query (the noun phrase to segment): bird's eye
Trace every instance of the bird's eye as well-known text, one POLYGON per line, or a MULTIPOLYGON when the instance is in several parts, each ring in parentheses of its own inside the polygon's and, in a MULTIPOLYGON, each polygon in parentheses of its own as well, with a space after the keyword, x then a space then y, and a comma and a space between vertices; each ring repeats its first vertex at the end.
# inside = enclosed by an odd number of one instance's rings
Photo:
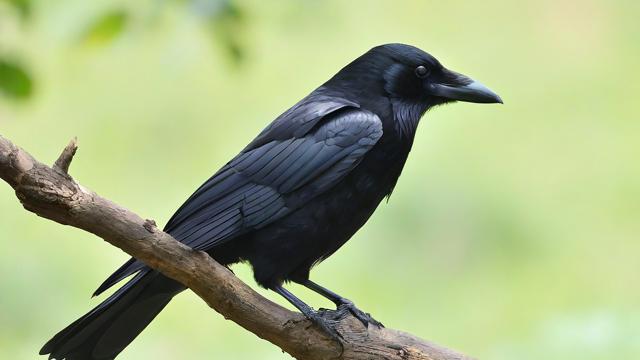
POLYGON ((430 70, 428 69, 424 66, 420 65, 415 69, 415 73, 417 77, 421 78, 425 78, 426 77, 430 74, 430 70))

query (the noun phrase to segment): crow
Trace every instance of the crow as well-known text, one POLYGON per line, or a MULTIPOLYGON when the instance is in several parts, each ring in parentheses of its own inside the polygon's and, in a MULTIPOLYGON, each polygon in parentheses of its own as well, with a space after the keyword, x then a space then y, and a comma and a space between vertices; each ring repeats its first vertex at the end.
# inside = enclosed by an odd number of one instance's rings
MULTIPOLYGON (((274 120, 235 157, 220 169, 192 194, 167 223, 164 230, 178 240, 194 249, 204 251, 223 266, 243 261, 251 264, 256 282, 282 296, 322 329, 333 335, 335 330, 312 308, 282 286, 288 282, 298 283, 329 299, 339 307, 348 310, 366 326, 383 326, 347 299, 310 280, 309 275, 311 268, 334 253, 366 222, 383 199, 391 194, 409 154, 420 119, 428 109, 450 102, 502 103, 500 97, 478 82, 446 68, 434 57, 415 47, 402 44, 386 44, 373 48, 347 65, 330 79, 274 120)), ((185 286, 132 258, 107 278, 93 295, 98 295, 120 281, 133 275, 131 279, 103 302, 54 336, 40 351, 41 355, 50 354, 49 358, 73 360, 113 360, 185 286)))

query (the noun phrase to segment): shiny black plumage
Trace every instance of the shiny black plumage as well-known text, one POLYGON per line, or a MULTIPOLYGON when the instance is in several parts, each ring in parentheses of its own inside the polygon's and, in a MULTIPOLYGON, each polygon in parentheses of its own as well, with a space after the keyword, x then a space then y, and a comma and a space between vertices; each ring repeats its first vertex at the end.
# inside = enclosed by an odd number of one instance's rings
MULTIPOLYGON (((276 119, 233 159, 201 186, 178 210, 166 225, 165 230, 180 241, 196 249, 205 251, 224 265, 246 260, 252 265, 257 283, 283 295, 310 318, 317 320, 310 308, 281 287, 284 282, 293 281, 303 284, 331 299, 338 305, 348 305, 354 314, 364 322, 377 322, 358 310, 351 302, 308 280, 311 267, 336 251, 364 224, 384 197, 393 190, 412 145, 418 121, 428 108, 453 100, 495 102, 500 100, 486 89, 463 90, 473 83, 470 79, 444 69, 435 58, 414 47, 398 44, 390 44, 374 48, 347 66, 327 82, 276 119)), ((136 275, 100 305, 59 333, 43 347, 41 353, 59 359, 114 359, 176 294, 186 288, 131 258, 96 290, 97 295, 126 277, 136 275)))

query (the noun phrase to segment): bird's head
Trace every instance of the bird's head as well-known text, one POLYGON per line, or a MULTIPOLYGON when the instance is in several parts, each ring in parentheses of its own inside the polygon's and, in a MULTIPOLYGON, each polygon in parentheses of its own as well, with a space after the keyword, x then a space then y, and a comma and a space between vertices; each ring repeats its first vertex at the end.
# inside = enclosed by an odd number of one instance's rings
POLYGON ((380 86, 388 96, 398 98, 409 101, 424 102, 435 105, 453 101, 460 101, 478 103, 502 103, 501 98, 482 84, 464 75, 447 69, 433 56, 413 46, 402 44, 386 44, 373 48, 344 68, 330 81, 342 83, 349 82, 362 89, 369 85, 369 90, 380 86))
POLYGON ((386 44, 373 48, 352 62, 335 75, 325 86, 343 90, 347 94, 352 95, 363 102, 382 96, 389 98, 394 108, 397 120, 401 121, 400 127, 405 131, 415 130, 417 122, 424 112, 433 106, 456 101, 479 103, 502 103, 501 98, 482 84, 464 75, 447 69, 433 56, 415 47, 402 44, 386 44))

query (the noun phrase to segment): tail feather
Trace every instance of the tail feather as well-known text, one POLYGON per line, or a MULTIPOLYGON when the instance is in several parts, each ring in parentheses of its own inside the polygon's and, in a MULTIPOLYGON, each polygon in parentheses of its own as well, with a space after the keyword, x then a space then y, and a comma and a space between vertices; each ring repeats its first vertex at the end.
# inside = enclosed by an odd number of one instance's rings
POLYGON ((154 271, 145 271, 138 274, 102 303, 88 313, 71 324, 57 334, 42 347, 40 355, 50 354, 49 359, 84 360, 110 360, 115 358, 157 315, 170 301, 176 294, 184 289, 182 285, 154 271))
POLYGON ((134 258, 131 258, 106 279, 95 291, 92 296, 97 296, 125 278, 137 272, 141 271, 148 271, 148 267, 146 270, 146 265, 134 258))

